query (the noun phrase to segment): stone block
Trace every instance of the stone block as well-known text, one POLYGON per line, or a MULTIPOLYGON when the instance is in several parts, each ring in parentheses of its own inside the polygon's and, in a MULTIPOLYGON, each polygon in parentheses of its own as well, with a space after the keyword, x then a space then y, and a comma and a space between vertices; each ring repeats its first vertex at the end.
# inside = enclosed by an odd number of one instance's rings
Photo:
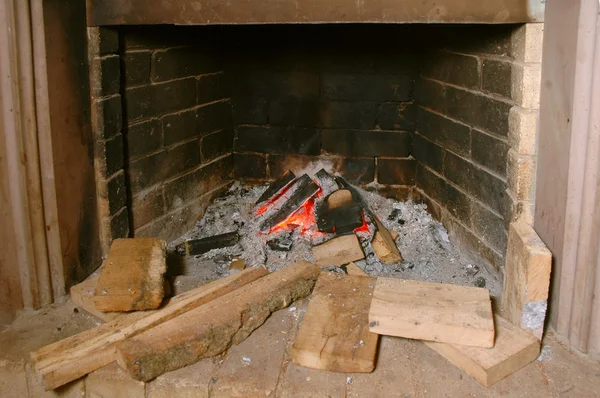
POLYGON ((442 147, 426 139, 422 136, 416 133, 413 138, 413 143, 412 154, 415 159, 436 171, 441 173, 443 169, 444 154, 445 152, 442 147))
POLYGON ((541 63, 542 59, 543 45, 544 23, 527 23, 515 29, 512 34, 511 41, 511 55, 518 61, 526 63, 541 63))
POLYGON ((410 103, 382 103, 379 109, 379 117, 378 119, 379 127, 384 130, 399 130, 414 131, 416 122, 416 118, 417 108, 416 104, 410 103))
POLYGON ((498 138, 473 129, 471 135, 471 157, 473 161, 497 174, 501 176, 506 176, 508 145, 505 141, 498 138))
POLYGON ((162 124, 160 120, 154 119, 127 126, 125 134, 125 138, 127 145, 128 159, 132 160, 141 156, 146 155, 159 149, 162 144, 162 124))
POLYGON ((231 153, 233 149, 234 134, 232 129, 228 128, 202 137, 200 144, 201 148, 201 162, 204 163, 208 162, 227 153, 231 153))
POLYGON ((280 154, 289 153, 295 153, 309 155, 319 155, 321 151, 321 132, 315 128, 309 128, 289 126, 290 127, 274 126, 270 127, 256 126, 239 126, 237 129, 237 138, 235 144, 236 151, 243 152, 253 152, 276 153, 280 154))
POLYGON ((541 64, 512 64, 512 98, 518 106, 528 109, 539 109, 541 78, 541 64))
POLYGON ((508 153, 507 178, 508 187, 513 193, 517 201, 530 201, 534 199, 535 181, 535 157, 527 155, 520 155, 511 149, 508 153))
POLYGON ((410 101, 413 87, 412 76, 399 74, 388 75, 370 74, 323 74, 322 79, 323 92, 325 98, 331 100, 354 101, 372 101, 376 102, 393 101, 399 102, 410 101))
POLYGON ((537 152, 537 125, 539 113, 537 110, 526 110, 517 106, 511 108, 509 115, 509 128, 508 143, 513 150, 522 155, 535 155, 537 152))
POLYGON ((424 77, 432 78, 443 82, 474 89, 478 89, 480 84, 479 65, 478 57, 464 54, 460 54, 444 51, 439 51, 430 55, 426 58, 422 73, 424 77))
POLYGON ((440 145, 444 148, 463 156, 470 156, 471 127, 451 119, 443 115, 435 113, 420 107, 417 113, 417 132, 427 139, 440 145))
POLYGON ((509 60, 487 59, 483 59, 482 64, 482 89, 488 92, 500 95, 508 99, 511 99, 511 86, 512 64, 509 60))
POLYGON ((164 214, 164 204, 162 192, 162 187, 158 187, 154 189, 144 191, 133 197, 131 207, 133 228, 136 229, 160 217, 164 214))
POLYGON ((149 84, 150 82, 150 76, 151 58, 152 52, 148 51, 136 51, 134 52, 128 52, 122 55, 121 62, 123 69, 125 88, 149 84))
POLYGON ((129 121, 154 117, 159 117, 166 114, 193 107, 196 103, 196 83, 195 78, 189 78, 156 84, 129 88, 125 91, 127 117, 129 121))
POLYGON ((264 155, 245 153, 234 153, 233 158, 233 170, 235 178, 263 179, 267 178, 267 160, 264 155))
POLYGON ((86 398, 145 398, 145 383, 133 379, 122 369, 114 362, 106 366, 89 374, 86 379, 86 398))
POLYGON ((416 164, 416 160, 411 158, 407 159, 381 158, 377 158, 377 182, 381 184, 402 185, 413 185, 415 180, 416 164))
POLYGON ((322 131, 323 136, 322 150, 328 153, 345 156, 356 157, 378 156, 395 157, 407 157, 410 155, 412 146, 412 134, 406 132, 384 131, 339 130, 326 129, 322 131))
POLYGON ((213 51, 198 47, 181 47, 168 49, 165 51, 154 52, 152 60, 152 79, 155 81, 162 81, 217 72, 221 71, 221 63, 218 55, 213 51))

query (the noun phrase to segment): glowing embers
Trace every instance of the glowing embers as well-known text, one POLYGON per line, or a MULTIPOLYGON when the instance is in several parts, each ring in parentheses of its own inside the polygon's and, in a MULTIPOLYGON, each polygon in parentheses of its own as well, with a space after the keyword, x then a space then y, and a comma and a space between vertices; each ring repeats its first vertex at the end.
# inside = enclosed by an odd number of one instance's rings
POLYGON ((284 230, 293 230, 298 229, 303 234, 312 229, 313 229, 316 223, 315 212, 315 198, 311 198, 302 205, 302 206, 286 219, 273 227, 269 232, 274 233, 284 230))

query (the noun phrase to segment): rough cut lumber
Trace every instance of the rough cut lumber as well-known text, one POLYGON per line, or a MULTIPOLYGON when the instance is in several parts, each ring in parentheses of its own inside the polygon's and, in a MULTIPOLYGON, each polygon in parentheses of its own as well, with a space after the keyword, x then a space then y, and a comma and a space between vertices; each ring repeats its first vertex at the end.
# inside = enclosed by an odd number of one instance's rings
POLYGON ((260 327, 272 312, 285 307, 294 301, 310 294, 321 270, 314 265, 305 261, 286 267, 206 304, 172 319, 123 342, 117 347, 117 361, 135 379, 149 381, 162 374, 194 363, 203 358, 219 355, 233 344, 238 344, 247 338, 256 328, 260 327))
POLYGON ((35 369, 39 371, 46 389, 53 389, 65 384, 116 360, 116 348, 118 344, 126 339, 199 306, 241 287, 267 274, 267 270, 263 267, 248 269, 189 291, 172 298, 164 308, 154 311, 136 312, 124 314, 118 319, 41 348, 31 354, 35 369))
POLYGON ((215 249, 233 246, 239 242, 239 235, 236 231, 221 234, 199 239, 194 239, 186 241, 176 246, 176 252, 183 256, 190 255, 199 255, 207 252, 213 249, 215 249))
POLYGON ((401 262, 403 258, 402 257, 396 244, 394 239, 390 233, 378 219, 374 217, 377 227, 373 241, 371 243, 374 251, 380 260, 386 264, 393 264, 401 262))
POLYGON ((311 300, 294 343, 292 351, 292 359, 294 363, 307 367, 337 372, 372 372, 374 368, 379 336, 368 331, 368 311, 375 282, 373 278, 322 272, 314 289, 311 300))
POLYGON ((123 316, 128 315, 121 312, 103 312, 96 309, 93 301, 98 280, 99 275, 92 275, 87 279, 78 284, 71 287, 70 290, 71 299, 74 304, 91 314, 106 322, 114 320, 123 316))
POLYGON ((482 348, 434 342, 426 342, 424 343, 483 385, 488 387, 535 360, 540 354, 540 341, 533 335, 521 329, 499 316, 495 316, 495 327, 496 333, 495 344, 493 348, 482 348))
POLYGON ((363 259, 365 256, 357 236, 353 234, 339 236, 319 245, 313 247, 312 250, 313 256, 316 264, 320 266, 326 266, 331 265, 338 266, 346 264, 350 262, 363 259))
POLYGON ((546 314, 551 271, 552 256, 550 252, 532 227, 523 221, 517 221, 510 224, 502 300, 502 315, 511 322, 530 332, 541 339, 543 334, 546 314))
POLYGON ((494 346, 494 325, 488 289, 428 282, 405 280, 393 278, 378 278, 374 292, 369 314, 370 332, 386 335, 488 348, 494 346))
POLYGON ((164 297, 164 275, 166 271, 166 242, 153 238, 134 238, 132 239, 117 239, 113 241, 95 291, 94 304, 97 310, 105 312, 116 311, 129 311, 157 309, 160 305, 164 297))
POLYGON ((364 276, 369 276, 368 274, 357 265, 353 262, 351 262, 345 266, 347 274, 351 275, 364 276))

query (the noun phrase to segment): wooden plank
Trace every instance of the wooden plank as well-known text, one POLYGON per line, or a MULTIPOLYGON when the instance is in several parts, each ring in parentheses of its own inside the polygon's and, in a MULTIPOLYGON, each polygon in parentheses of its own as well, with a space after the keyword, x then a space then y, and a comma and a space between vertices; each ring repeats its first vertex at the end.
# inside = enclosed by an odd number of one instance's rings
POLYGON ((540 354, 540 343, 535 336, 521 329, 510 322, 498 316, 495 316, 495 326, 496 334, 494 348, 483 348, 433 342, 425 342, 425 344, 437 352, 456 366, 485 386, 488 387, 535 360, 540 354))
POLYGON ((393 264, 401 262, 403 259, 392 235, 378 219, 374 217, 378 229, 375 234, 372 244, 373 249, 375 253, 382 262, 386 264, 393 264))
POLYGON ((319 245, 313 247, 312 250, 313 256, 316 264, 322 266, 334 265, 339 266, 354 261, 360 260, 365 257, 362 248, 358 239, 355 234, 350 234, 337 237, 319 245))
POLYGON ((494 326, 489 293, 487 289, 419 281, 414 281, 391 278, 378 278, 374 292, 369 314, 370 331, 378 334, 490 348, 494 346, 494 326))
POLYGON ((347 274, 351 275, 364 276, 370 276, 352 261, 345 266, 347 274))
POLYGON ((113 241, 112 245, 97 284, 93 301, 96 309, 104 312, 117 311, 150 310, 158 308, 161 304, 164 297, 164 275, 166 271, 166 242, 155 238, 134 238, 132 239, 117 239, 113 241))
POLYGON ((70 292, 72 302, 82 309, 106 322, 111 321, 126 315, 126 314, 119 312, 103 312, 96 309, 93 300, 95 295, 95 291, 98 281, 99 274, 92 274, 89 278, 78 284, 71 287, 70 292))
POLYGON ((148 381, 162 374, 191 364, 203 358, 215 356, 221 353, 233 344, 238 344, 264 323, 266 319, 272 312, 285 307, 294 301, 310 294, 321 270, 314 265, 304 261, 286 267, 204 305, 179 316, 125 341, 117 347, 117 361, 132 377, 139 380, 148 381))
POLYGON ((292 349, 292 361, 301 366, 337 372, 372 372, 374 368, 379 336, 368 331, 368 312, 375 283, 375 279, 362 276, 354 276, 323 272, 319 277, 310 302, 292 349))
POLYGON ((45 389, 53 389, 67 383, 116 360, 116 348, 118 344, 126 339, 164 322, 256 280, 267 274, 267 270, 263 267, 255 267, 234 274, 226 278, 215 281, 172 298, 166 306, 160 310, 122 314, 120 318, 95 328, 41 348, 31 354, 36 369, 41 373, 45 389))

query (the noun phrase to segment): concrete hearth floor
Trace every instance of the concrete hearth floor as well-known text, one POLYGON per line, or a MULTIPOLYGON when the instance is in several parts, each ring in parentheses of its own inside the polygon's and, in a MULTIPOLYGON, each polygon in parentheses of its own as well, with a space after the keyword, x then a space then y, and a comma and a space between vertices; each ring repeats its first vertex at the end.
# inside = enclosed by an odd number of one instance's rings
POLYGON ((27 361, 29 351, 99 324, 97 319, 79 310, 69 301, 51 306, 35 313, 22 315, 9 327, 0 330, 0 397, 96 397, 119 398, 238 397, 451 397, 600 397, 600 363, 570 352, 551 335, 544 339, 544 354, 540 359, 487 389, 420 342, 397 338, 385 337, 381 338, 377 368, 372 374, 343 374, 309 369, 297 366, 291 362, 291 350, 294 338, 308 302, 304 300, 274 314, 244 342, 231 348, 224 356, 205 360, 191 366, 164 375, 147 384, 132 379, 114 363, 101 369, 54 392, 44 393, 40 383, 27 361))

